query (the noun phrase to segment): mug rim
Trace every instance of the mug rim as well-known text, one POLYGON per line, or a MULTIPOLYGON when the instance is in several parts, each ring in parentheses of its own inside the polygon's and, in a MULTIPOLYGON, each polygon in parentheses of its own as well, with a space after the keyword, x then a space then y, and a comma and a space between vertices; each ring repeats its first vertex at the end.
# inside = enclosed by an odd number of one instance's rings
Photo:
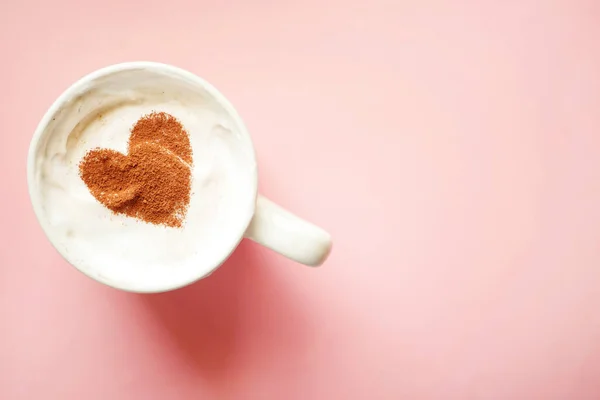
POLYGON ((242 241, 255 213, 258 194, 258 174, 255 149, 252 139, 243 120, 231 102, 214 86, 199 76, 187 70, 171 65, 157 62, 145 61, 134 61, 109 65, 95 70, 85 75, 74 82, 56 98, 44 114, 33 134, 29 147, 27 161, 27 180, 29 196, 37 220, 45 235, 56 250, 70 265, 83 274, 101 283, 116 289, 137 293, 159 293, 182 288, 210 275, 226 261, 242 241), (34 175, 35 167, 35 157, 39 142, 53 117, 61 107, 76 95, 89 82, 112 73, 137 69, 142 69, 166 72, 182 77, 203 88, 224 108, 244 135, 248 138, 247 144, 254 163, 252 178, 252 196, 254 204, 243 225, 243 230, 238 233, 239 238, 232 245, 228 252, 224 254, 218 263, 205 272, 193 276, 181 283, 174 285, 159 285, 145 288, 133 287, 106 279, 100 274, 93 274, 89 271, 79 266, 66 255, 57 244, 48 223, 43 215, 40 198, 35 190, 37 186, 34 175))

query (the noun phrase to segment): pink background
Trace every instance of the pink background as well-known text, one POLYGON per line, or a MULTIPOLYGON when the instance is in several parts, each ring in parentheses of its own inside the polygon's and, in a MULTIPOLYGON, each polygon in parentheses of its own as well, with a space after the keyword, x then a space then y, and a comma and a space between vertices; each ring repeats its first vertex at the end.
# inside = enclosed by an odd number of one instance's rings
POLYGON ((52 1, 9 0, 0 2, 0 165, 2 189, 0 211, 0 399, 377 399, 600 399, 600 3, 596 1, 442 1, 428 0, 188 1, 178 0, 137 2, 56 0, 52 1), (262 192, 333 233, 335 244, 330 260, 319 270, 301 267, 251 243, 243 243, 233 257, 210 278, 173 293, 144 296, 116 291, 88 279, 67 264, 49 244, 33 216, 26 189, 26 152, 36 124, 55 98, 78 77, 107 64, 136 60, 162 61, 188 69, 211 81, 238 107, 254 138, 260 164, 262 192))

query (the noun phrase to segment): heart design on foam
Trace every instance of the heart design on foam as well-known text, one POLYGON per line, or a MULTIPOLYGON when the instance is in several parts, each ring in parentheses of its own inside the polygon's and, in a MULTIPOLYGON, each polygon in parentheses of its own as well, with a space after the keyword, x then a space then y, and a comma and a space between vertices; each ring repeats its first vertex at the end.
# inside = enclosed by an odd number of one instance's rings
POLYGON ((143 117, 133 126, 128 143, 128 155, 114 150, 98 148, 88 151, 79 165, 80 176, 94 197, 102 204, 114 212, 141 219, 147 222, 175 227, 182 226, 190 199, 191 182, 192 150, 188 134, 178 120, 169 114, 154 112, 143 117))

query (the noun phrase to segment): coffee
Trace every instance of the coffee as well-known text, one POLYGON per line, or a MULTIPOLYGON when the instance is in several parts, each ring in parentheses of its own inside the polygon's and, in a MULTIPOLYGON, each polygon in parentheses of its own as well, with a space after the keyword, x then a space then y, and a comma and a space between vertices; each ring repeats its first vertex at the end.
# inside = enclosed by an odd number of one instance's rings
POLYGON ((146 287, 159 280, 171 279, 173 283, 184 282, 192 271, 208 273, 237 245, 255 208, 256 167, 251 143, 231 116, 231 111, 205 91, 181 79, 137 71, 124 71, 93 80, 55 113, 35 154, 34 186, 41 201, 41 208, 47 229, 52 231, 53 242, 69 260, 88 272, 123 287, 135 278, 135 284, 146 287), (191 187, 187 211, 179 224, 155 224, 146 222, 125 213, 115 213, 95 198, 80 176, 79 164, 92 149, 103 149, 115 153, 128 154, 128 143, 132 128, 140 118, 153 112, 165 112, 177 119, 189 134, 193 163, 189 163, 191 174, 191 187), (139 282, 141 275, 146 282, 139 282))

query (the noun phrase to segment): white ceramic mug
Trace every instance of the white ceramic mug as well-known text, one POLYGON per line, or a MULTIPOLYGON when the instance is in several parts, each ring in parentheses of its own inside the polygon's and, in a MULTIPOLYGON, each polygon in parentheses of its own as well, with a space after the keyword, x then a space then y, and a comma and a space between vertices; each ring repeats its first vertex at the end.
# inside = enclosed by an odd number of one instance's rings
MULTIPOLYGON (((331 248, 331 237, 326 231, 290 213, 258 193, 256 168, 254 168, 253 184, 249 186, 256 205, 245 214, 242 223, 245 229, 236 233, 238 240, 220 256, 209 271, 191 272, 176 282, 167 279, 163 282, 156 280, 149 284, 135 277, 126 281, 116 281, 99 271, 84 267, 70 256, 68 247, 58 245, 44 210, 44 199, 40 196, 36 177, 39 172, 36 160, 44 139, 51 134, 49 126, 62 113, 68 113, 72 107, 76 107, 75 97, 83 90, 101 82, 102 78, 116 74, 135 74, 140 73, 155 74, 163 79, 174 79, 196 87, 209 95, 225 109, 241 134, 249 137, 246 127, 229 101, 214 87, 199 77, 187 71, 168 65, 150 62, 134 62, 114 65, 96 71, 82 78, 65 91, 54 103, 45 114, 34 133, 30 146, 28 158, 28 182, 30 196, 35 213, 45 233, 50 241, 63 257, 83 273, 107 285, 124 290, 138 292, 161 292, 179 288, 207 276, 225 261, 244 237, 248 238, 302 264, 318 267, 327 257, 331 248)), ((251 141, 247 141, 254 165, 256 162, 251 141)))

